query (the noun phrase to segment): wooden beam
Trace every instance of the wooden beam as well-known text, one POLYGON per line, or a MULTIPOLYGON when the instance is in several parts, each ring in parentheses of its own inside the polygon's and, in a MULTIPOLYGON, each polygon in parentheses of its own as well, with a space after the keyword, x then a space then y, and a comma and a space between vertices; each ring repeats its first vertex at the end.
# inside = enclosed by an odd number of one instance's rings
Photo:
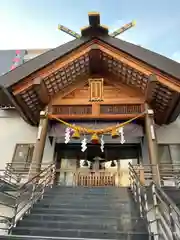
MULTIPOLYGON (((77 114, 71 115, 66 115, 56 114, 58 115, 53 114, 54 117, 66 120, 79 120, 83 118, 84 119, 91 120, 96 119, 113 120, 121 120, 130 119, 135 117, 139 114, 112 114, 110 115, 111 114, 106 114, 92 115, 94 114, 88 115, 80 115, 82 114, 78 115, 77 114)), ((143 117, 141 117, 139 118, 144 119, 144 116, 141 116, 143 117)))
MULTIPOLYGON (((112 104, 128 104, 142 104, 144 103, 144 99, 134 97, 131 97, 127 98, 122 98, 104 99, 101 103, 100 101, 100 105, 112 104)), ((52 105, 90 105, 93 103, 89 102, 89 99, 77 98, 79 99, 75 98, 65 99, 61 99, 61 95, 59 99, 59 97, 56 99, 52 100, 52 105)))
POLYGON ((166 86, 175 91, 180 92, 180 82, 179 82, 175 79, 171 77, 166 76, 162 74, 154 68, 146 64, 146 65, 139 61, 134 59, 134 58, 129 56, 129 55, 124 53, 119 50, 117 50, 106 44, 101 42, 102 41, 97 41, 99 49, 103 52, 111 56, 119 61, 126 64, 135 69, 143 73, 148 76, 152 74, 156 74, 157 76, 157 80, 162 84, 166 86))
POLYGON ((148 81, 146 90, 145 97, 147 103, 151 103, 151 102, 153 98, 152 93, 155 88, 156 88, 158 81, 156 75, 152 74, 151 76, 150 74, 148 81))
POLYGON ((42 103, 43 104, 47 105, 49 101, 49 95, 46 87, 43 80, 40 78, 38 78, 32 82, 34 82, 34 88, 39 97, 39 98, 42 103))
POLYGON ((100 104, 95 102, 93 103, 92 104, 92 115, 97 116, 98 117, 100 113, 100 104))

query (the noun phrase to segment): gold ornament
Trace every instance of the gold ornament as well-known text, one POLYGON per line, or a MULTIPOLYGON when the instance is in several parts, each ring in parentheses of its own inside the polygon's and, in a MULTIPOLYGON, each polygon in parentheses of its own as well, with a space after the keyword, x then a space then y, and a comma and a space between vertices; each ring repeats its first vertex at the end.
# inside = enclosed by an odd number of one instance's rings
POLYGON ((116 129, 112 129, 111 135, 113 139, 114 137, 114 139, 119 137, 119 135, 116 129))
POLYGON ((91 143, 95 144, 99 143, 99 139, 97 134, 95 132, 92 136, 91 141, 91 143))
POLYGON ((77 130, 75 131, 74 132, 72 136, 73 139, 79 139, 80 137, 80 135, 78 131, 77 130))

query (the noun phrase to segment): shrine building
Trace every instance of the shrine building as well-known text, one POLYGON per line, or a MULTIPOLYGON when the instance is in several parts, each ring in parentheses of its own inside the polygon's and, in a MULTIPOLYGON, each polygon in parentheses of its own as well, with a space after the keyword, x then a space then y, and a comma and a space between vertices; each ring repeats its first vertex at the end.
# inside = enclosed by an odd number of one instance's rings
MULTIPOLYGON (((56 163, 56 184, 73 185, 75 180, 80 185, 88 185, 85 180, 89 176, 96 176, 97 182, 92 184, 127 186, 128 182, 128 163, 138 164, 178 163, 180 154, 180 64, 172 60, 144 48, 111 36, 107 27, 101 25, 99 13, 89 13, 89 25, 81 30, 81 35, 75 36, 75 39, 54 49, 46 51, 29 60, 11 67, 10 71, 1 70, 7 52, 3 51, 4 57, 0 57, 1 62, 0 91, 0 127, 1 131, 0 140, 1 149, 0 154, 0 168, 5 169, 7 165, 17 172, 31 177, 52 162, 56 163), (79 179, 74 180, 75 173, 79 173, 79 179), (102 174, 107 175, 106 181, 101 179, 102 174)), ((156 169, 152 168, 154 178, 156 178, 156 169)))

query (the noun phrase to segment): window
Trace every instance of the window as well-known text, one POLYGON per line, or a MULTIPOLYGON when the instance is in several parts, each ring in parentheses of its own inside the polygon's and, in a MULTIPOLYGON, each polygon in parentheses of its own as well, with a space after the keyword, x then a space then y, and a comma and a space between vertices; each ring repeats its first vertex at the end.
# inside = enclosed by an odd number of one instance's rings
POLYGON ((34 147, 34 144, 16 144, 16 145, 12 161, 12 167, 15 172, 22 173, 29 172, 29 170, 32 159, 34 147))

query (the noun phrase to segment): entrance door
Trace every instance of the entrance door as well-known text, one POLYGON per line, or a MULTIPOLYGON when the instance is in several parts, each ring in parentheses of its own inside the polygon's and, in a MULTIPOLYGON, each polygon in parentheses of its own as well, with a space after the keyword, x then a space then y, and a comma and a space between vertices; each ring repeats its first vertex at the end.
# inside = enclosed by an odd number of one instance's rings
POLYGON ((119 144, 117 145, 113 144, 105 145, 105 151, 102 153, 100 150, 100 144, 95 145, 89 144, 86 152, 81 152, 81 144, 70 144, 64 145, 64 144, 57 147, 58 151, 58 159, 61 159, 59 166, 58 165, 59 169, 56 169, 57 173, 57 184, 69 185, 90 186, 129 186, 129 181, 128 162, 133 161, 132 159, 138 159, 138 146, 125 144, 123 146, 119 144), (86 171, 80 167, 80 159, 86 159, 90 163, 92 163, 96 157, 101 158, 100 162, 107 162, 111 163, 113 159, 117 163, 116 167, 112 167, 108 168, 101 166, 96 164, 96 168, 92 168, 91 165, 86 167, 86 171))

